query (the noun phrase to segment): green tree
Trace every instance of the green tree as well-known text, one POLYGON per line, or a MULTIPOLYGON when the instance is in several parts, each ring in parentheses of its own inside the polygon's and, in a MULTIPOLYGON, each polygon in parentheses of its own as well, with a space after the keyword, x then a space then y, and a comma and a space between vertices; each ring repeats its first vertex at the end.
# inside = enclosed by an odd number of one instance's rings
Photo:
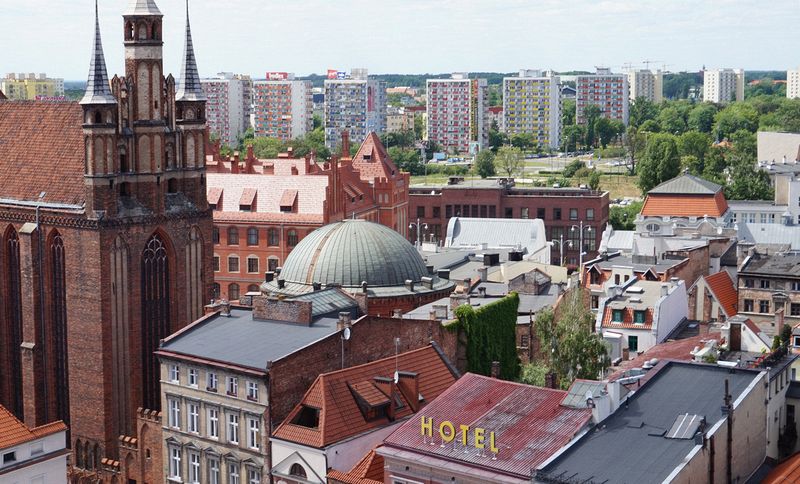
POLYGON ((537 362, 533 362, 523 365, 521 368, 521 372, 519 380, 520 383, 541 387, 546 387, 546 376, 550 371, 550 369, 542 364, 537 362))
POLYGON ((408 149, 397 146, 390 146, 387 151, 389 156, 400 170, 408 172, 414 175, 420 175, 424 174, 424 166, 421 161, 419 151, 415 149, 408 149))
POLYGON ((625 206, 619 205, 614 205, 610 207, 609 216, 609 222, 615 230, 633 230, 635 227, 635 221, 636 217, 641 211, 644 202, 636 201, 625 206))
POLYGON ((706 153, 703 163, 703 178, 718 184, 723 185, 726 183, 725 172, 727 165, 723 152, 723 148, 712 146, 706 153))
POLYGON ((581 169, 585 169, 586 165, 584 162, 579 159, 574 159, 568 164, 564 167, 562 172, 563 176, 569 178, 575 176, 576 172, 581 169))
POLYGON ((576 103, 575 99, 564 99, 562 106, 561 117, 562 126, 566 129, 566 127, 570 126, 575 124, 576 120, 576 103))
POLYGON ((643 97, 638 97, 630 104, 629 125, 638 128, 646 121, 651 120, 655 120, 659 113, 658 107, 651 101, 643 97))
POLYGON ((425 134, 425 129, 422 115, 415 115, 414 120, 414 132, 416 140, 420 140, 424 138, 425 134))
POLYGON ((711 137, 707 134, 692 130, 680 135, 677 140, 679 153, 681 157, 690 156, 694 156, 700 163, 699 172, 695 174, 701 174, 703 170, 702 164, 705 158, 706 153, 710 147, 712 142, 711 137))
POLYGON ((593 190, 600 190, 600 176, 596 169, 591 171, 588 177, 588 183, 589 187, 593 190))
POLYGON ((474 170, 482 178, 486 178, 490 176, 494 176, 496 174, 495 169, 495 156, 493 152, 487 148, 478 152, 475 159, 474 170))
POLYGON ((727 164, 728 180, 724 188, 726 198, 730 200, 773 200, 773 191, 770 185, 768 173, 756 167, 756 138, 754 134, 745 130, 739 130, 731 135, 733 146, 725 154, 725 160, 727 164))
POLYGON ((520 149, 509 146, 502 146, 497 152, 495 159, 495 165, 498 171, 504 172, 509 178, 520 172, 524 165, 524 158, 520 149))
POLYGON ((509 139, 507 135, 497 129, 497 125, 493 122, 492 126, 490 128, 488 136, 489 146, 493 152, 497 153, 498 149, 503 146, 509 144, 509 139))
POLYGON ((718 111, 717 106, 709 102, 706 102, 695 105, 688 114, 687 125, 688 129, 705 133, 711 133, 714 121, 714 117, 718 111))
POLYGON ((530 150, 537 147, 537 143, 536 139, 532 133, 518 133, 510 136, 509 140, 510 144, 514 147, 520 148, 522 150, 530 150))
POLYGON ((584 108, 585 130, 585 146, 588 148, 594 147, 597 139, 597 135, 595 129, 596 124, 602 113, 598 105, 590 104, 584 108))
POLYGON ((623 139, 623 144, 628 154, 630 161, 630 173, 634 174, 636 171, 637 162, 640 158, 646 147, 646 144, 648 133, 631 125, 627 130, 623 139))
POLYGON ((668 106, 662 109, 658 115, 657 120, 661 128, 661 131, 666 133, 679 134, 683 133, 686 129, 686 122, 678 108, 669 104, 668 106))
POLYGON ((663 133, 654 134, 649 137, 644 155, 639 162, 637 168, 637 172, 639 176, 639 185, 644 194, 657 185, 675 177, 680 173, 680 158, 675 135, 663 133))
POLYGON ((267 159, 276 158, 283 149, 284 146, 282 141, 276 138, 262 137, 258 137, 247 140, 246 143, 253 146, 254 155, 258 158, 267 159))
POLYGON ((657 133, 661 132, 661 127, 659 123, 655 120, 651 119, 646 121, 639 127, 639 131, 642 132, 653 133, 657 133))
POLYGON ((322 128, 324 129, 322 117, 318 114, 314 114, 312 117, 312 129, 315 130, 322 128))
POLYGON ((584 137, 584 126, 570 125, 565 127, 562 131, 561 150, 565 152, 573 152, 577 150, 580 142, 584 137))
POLYGON ((596 120, 594 127, 595 133, 601 147, 605 149, 610 142, 617 136, 617 127, 607 118, 604 117, 596 120))
POLYGON ((730 104, 721 111, 716 114, 714 118, 714 129, 717 139, 721 140, 730 136, 737 131, 742 130, 753 132, 757 130, 759 123, 759 118, 758 113, 755 108, 745 103, 739 102, 735 102, 730 104))

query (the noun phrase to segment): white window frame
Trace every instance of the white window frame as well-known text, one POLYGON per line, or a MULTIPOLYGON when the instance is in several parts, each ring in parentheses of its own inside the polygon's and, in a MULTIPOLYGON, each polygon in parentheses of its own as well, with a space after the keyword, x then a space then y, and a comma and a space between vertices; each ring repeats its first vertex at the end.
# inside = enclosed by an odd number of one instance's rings
POLYGON ((238 396, 238 378, 234 376, 228 376, 227 379, 226 390, 228 395, 234 396, 238 396))
POLYGON ((240 484, 240 463, 229 462, 228 465, 228 484, 240 484))
POLYGON ((212 391, 216 392, 218 387, 218 378, 216 373, 214 372, 208 372, 207 375, 206 382, 208 391, 212 391))
POLYGON ((259 440, 260 436, 260 419, 256 417, 247 417, 248 425, 248 433, 247 444, 249 448, 258 450, 260 448, 260 444, 259 440))
POLYGON ((247 469, 248 479, 248 484, 260 484, 261 476, 261 472, 257 469, 252 467, 248 467, 247 469))
POLYGON ((169 480, 174 480, 181 481, 181 451, 180 447, 170 446, 170 453, 169 476, 169 480))
POLYGON ((198 384, 198 370, 195 368, 189 368, 187 374, 187 385, 194 388, 197 388, 198 384))
POLYGON ((168 398, 168 421, 169 427, 176 429, 180 429, 181 417, 180 412, 181 414, 180 401, 174 398, 168 398))
POLYGON ((258 401, 258 386, 259 388, 258 382, 247 380, 247 399, 254 401, 258 401))
POLYGON ((189 402, 191 403, 187 403, 187 429, 189 432, 199 434, 199 409, 200 407, 198 403, 189 402))
POLYGON ((207 433, 209 438, 214 439, 219 439, 219 408, 209 407, 208 410, 208 426, 207 433))
POLYGON ((179 369, 179 365, 175 364, 170 364, 169 367, 169 373, 168 377, 170 382, 175 383, 179 383, 180 372, 179 369))
POLYGON ((214 457, 207 457, 208 467, 208 476, 209 484, 220 484, 220 462, 218 458, 214 457))
POLYGON ((188 468, 189 476, 189 482, 192 484, 200 484, 200 471, 201 465, 200 454, 192 451, 193 452, 189 452, 189 470, 188 468))
POLYGON ((227 421, 227 438, 228 442, 239 445, 239 415, 234 413, 229 413, 227 421))

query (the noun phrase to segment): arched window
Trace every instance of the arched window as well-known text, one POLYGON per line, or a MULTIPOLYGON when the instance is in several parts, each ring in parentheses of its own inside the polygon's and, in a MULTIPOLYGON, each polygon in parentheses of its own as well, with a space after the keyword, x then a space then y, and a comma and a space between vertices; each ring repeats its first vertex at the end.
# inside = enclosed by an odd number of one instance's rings
POLYGON ((228 245, 238 245, 239 241, 239 235, 238 228, 236 227, 229 227, 227 231, 227 235, 228 239, 227 241, 228 245))
POLYGON ((170 289, 168 253, 166 245, 158 234, 153 234, 148 241, 142 254, 141 265, 141 276, 142 328, 143 407, 147 409, 160 410, 159 373, 158 362, 153 353, 158 347, 159 341, 170 334, 170 289))
POLYGON ((255 227, 250 227, 247 231, 247 245, 252 246, 257 246, 259 242, 259 238, 258 229, 255 227))
POLYGON ((240 288, 239 284, 235 283, 231 283, 228 287, 228 300, 231 301, 236 301, 239 299, 240 295, 240 288))
POLYGON ((4 236, 5 262, 5 281, 7 292, 5 299, 5 323, 9 326, 0 329, 0 351, 5 352, 0 367, 5 367, 4 376, 1 380, 5 380, 4 392, 8 397, 8 401, 1 402, 20 419, 24 421, 22 393, 22 368, 21 353, 19 349, 22 342, 22 323, 19 238, 13 226, 9 226, 4 236))
POLYGON ((293 463, 290 469, 289 475, 294 476, 300 477, 305 479, 307 476, 306 472, 304 468, 301 464, 297 463, 293 463))
POLYGON ((158 40, 158 27, 155 23, 153 26, 152 24, 151 40, 158 40))
POLYGON ((217 300, 220 296, 221 288, 219 283, 213 283, 212 286, 212 297, 217 300))
POLYGON ((139 24, 138 29, 138 36, 139 40, 147 40, 147 28, 146 24, 142 22, 142 23, 139 24))
POLYGON ((69 411, 67 357, 67 328, 65 258, 63 239, 59 232, 54 230, 50 237, 49 248, 48 252, 50 269, 50 288, 49 293, 51 298, 50 311, 50 335, 53 346, 48 349, 55 358, 54 365, 55 369, 54 380, 49 386, 55 389, 57 419, 69 423, 69 411))
POLYGON ((271 246, 278 246, 279 244, 279 233, 278 229, 272 228, 271 227, 268 231, 268 245, 271 246))
POLYGON ((94 124, 101 124, 102 122, 102 113, 100 110, 96 110, 98 111, 95 111, 94 122, 94 124))
POLYGON ((298 241, 298 235, 296 230, 292 229, 288 231, 287 239, 287 243, 289 247, 293 247, 297 245, 298 241))
POLYGON ((79 468, 83 468, 84 463, 82 453, 82 443, 80 439, 77 439, 75 443, 75 449, 74 453, 75 459, 75 466, 79 468))
POLYGON ((259 285, 255 284, 250 284, 248 287, 248 292, 260 292, 260 288, 259 285))

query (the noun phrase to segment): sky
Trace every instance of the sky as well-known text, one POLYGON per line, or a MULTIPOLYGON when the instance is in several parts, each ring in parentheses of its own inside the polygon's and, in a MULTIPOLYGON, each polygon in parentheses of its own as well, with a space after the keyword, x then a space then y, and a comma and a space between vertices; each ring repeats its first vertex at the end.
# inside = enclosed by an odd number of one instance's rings
MULTIPOLYGON (((627 66, 696 71, 704 66, 742 68, 749 70, 783 70, 800 65, 796 28, 800 23, 800 0, 599 0, 230 0, 190 0, 190 15, 196 56, 201 76, 208 77, 224 70, 263 78, 266 71, 284 71, 304 75, 364 66, 371 73, 515 72, 519 69, 593 70, 595 66, 606 66, 620 72, 627 66)), ((0 29, 5 40, 0 60, 0 75, 10 72, 42 72, 69 80, 85 80, 94 36, 94 0, 0 0, 0 29)), ((109 76, 123 72, 122 13, 129 0, 99 0, 101 30, 109 76)), ((175 73, 179 70, 185 23, 184 0, 155 0, 164 15, 164 71, 175 73)))

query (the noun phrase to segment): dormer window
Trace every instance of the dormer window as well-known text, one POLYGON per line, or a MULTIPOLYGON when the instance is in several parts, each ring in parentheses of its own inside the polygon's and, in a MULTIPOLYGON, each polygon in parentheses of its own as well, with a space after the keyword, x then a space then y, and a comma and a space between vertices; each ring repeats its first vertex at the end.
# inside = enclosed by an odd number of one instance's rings
POLYGON ((315 429, 319 427, 319 422, 320 410, 316 408, 305 405, 302 405, 300 410, 291 421, 292 424, 304 427, 315 429))
POLYGON ((623 310, 619 309, 614 309, 612 312, 612 322, 618 323, 622 323, 623 321, 623 310))
POLYGON ((634 312, 634 323, 637 324, 643 324, 645 323, 646 315, 646 311, 642 310, 637 310, 635 311, 634 312))

